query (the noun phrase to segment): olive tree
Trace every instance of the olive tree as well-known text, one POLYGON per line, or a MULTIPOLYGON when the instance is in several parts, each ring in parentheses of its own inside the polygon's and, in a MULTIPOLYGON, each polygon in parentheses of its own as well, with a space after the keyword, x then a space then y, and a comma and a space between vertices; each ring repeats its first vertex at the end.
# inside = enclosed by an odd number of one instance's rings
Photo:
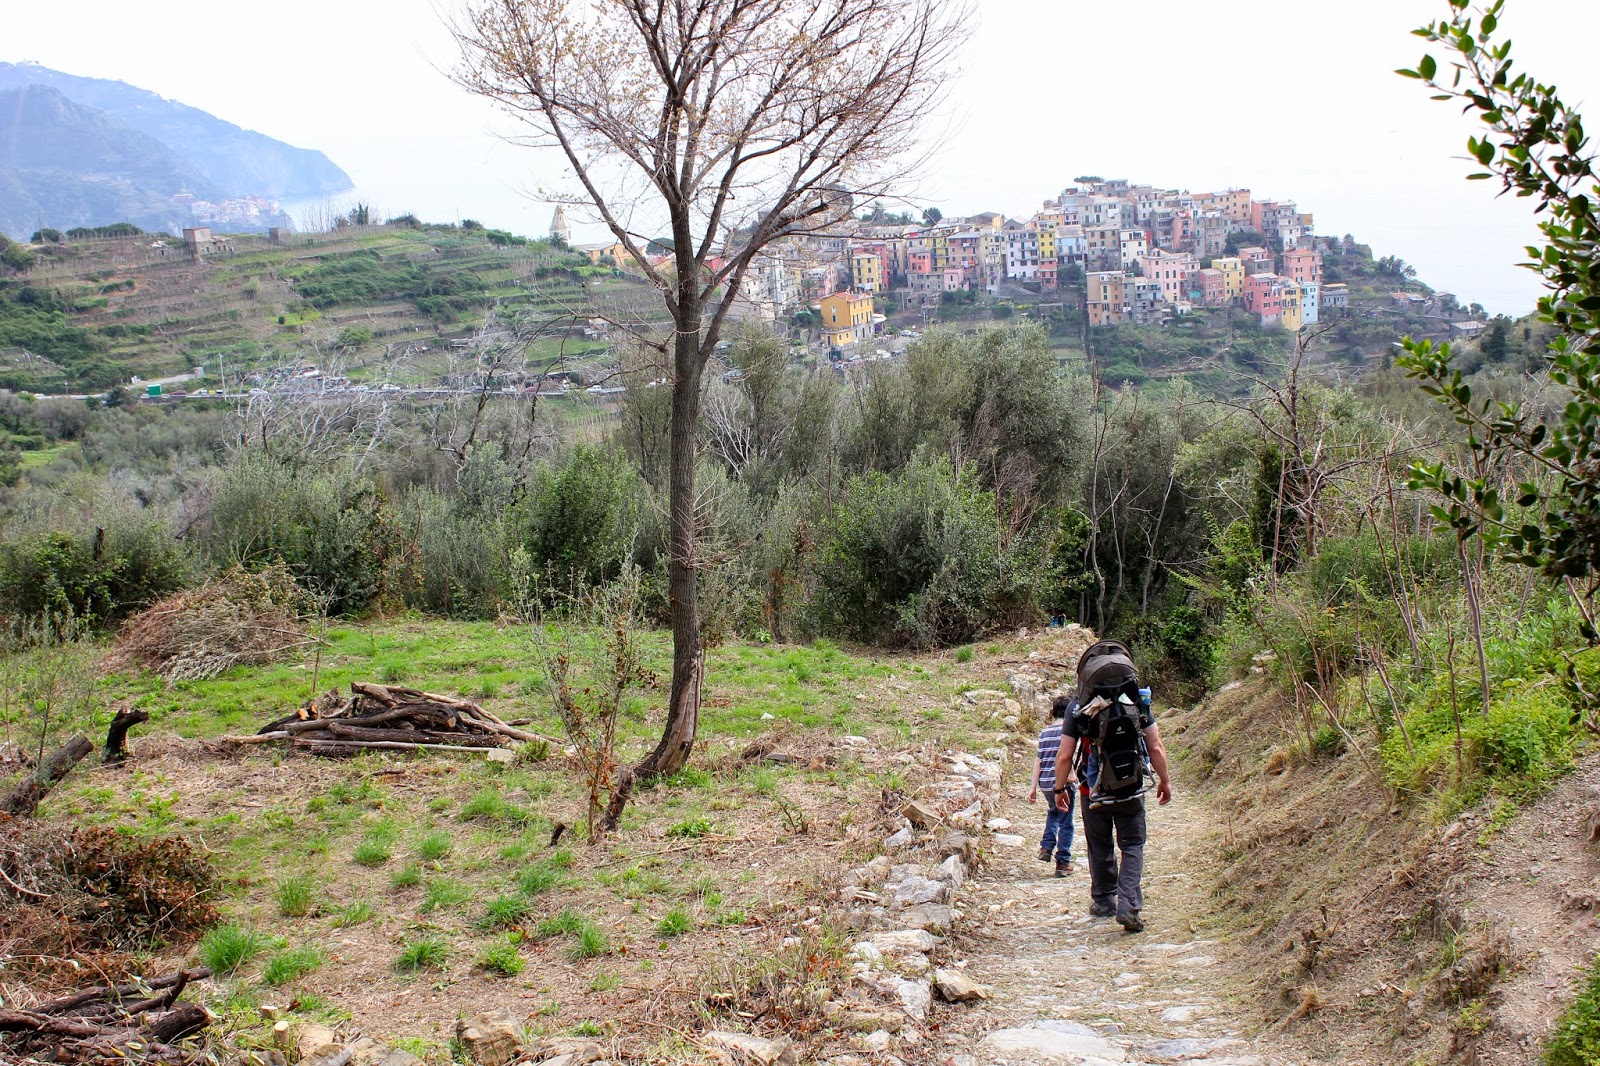
POLYGON ((522 143, 559 152, 575 185, 560 201, 592 213, 659 293, 671 324, 666 331, 636 327, 640 341, 658 353, 671 394, 668 465, 669 593, 674 652, 667 720, 659 745, 633 772, 647 776, 673 772, 685 762, 696 735, 704 664, 696 586, 695 450, 704 375, 729 313, 764 249, 776 242, 840 232, 858 198, 871 199, 905 182, 923 121, 939 102, 971 19, 966 0, 469 0, 452 27, 462 53, 455 79, 518 119, 526 131, 522 143), (651 256, 642 233, 669 235, 668 255, 651 256))
POLYGON ((1412 486, 1430 489, 1444 498, 1433 513, 1464 542, 1502 551, 1509 559, 1567 581, 1584 616, 1584 631, 1590 641, 1600 641, 1595 604, 1600 588, 1600 351, 1600 179, 1581 115, 1561 99, 1556 88, 1513 68, 1510 42, 1499 29, 1505 0, 1475 6, 1468 0, 1448 0, 1448 16, 1416 31, 1443 51, 1448 66, 1426 53, 1415 68, 1398 72, 1432 87, 1437 99, 1458 102, 1482 122, 1482 135, 1469 137, 1466 149, 1481 169, 1469 177, 1497 182, 1503 192, 1530 199, 1545 243, 1530 247, 1527 267, 1539 273, 1548 292, 1539 300, 1538 317, 1555 328, 1544 367, 1549 379, 1567 393, 1567 402, 1550 416, 1473 392, 1448 345, 1406 339, 1399 364, 1468 431, 1466 462, 1417 463, 1411 471, 1412 486))

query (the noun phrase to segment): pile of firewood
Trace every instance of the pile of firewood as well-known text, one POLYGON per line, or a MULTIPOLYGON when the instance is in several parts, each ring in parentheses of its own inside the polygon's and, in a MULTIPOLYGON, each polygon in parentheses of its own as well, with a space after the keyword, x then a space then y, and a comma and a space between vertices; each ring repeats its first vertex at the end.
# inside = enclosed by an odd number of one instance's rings
POLYGON ((514 727, 477 704, 459 698, 407 688, 355 682, 349 698, 333 693, 315 698, 294 713, 265 725, 256 735, 224 737, 225 742, 247 744, 286 741, 293 747, 315 754, 342 756, 365 750, 429 750, 486 752, 529 741, 553 743, 549 738, 514 727))
POLYGON ((199 1062, 203 1053, 174 1046, 176 1042, 203 1029, 211 1020, 204 1006, 176 1002, 189 982, 210 977, 209 970, 198 968, 144 983, 96 987, 25 1009, 0 1008, 0 1061, 8 1061, 6 1054, 21 1056, 42 1055, 41 1061, 78 1064, 122 1063, 130 1060, 178 1065, 199 1062))

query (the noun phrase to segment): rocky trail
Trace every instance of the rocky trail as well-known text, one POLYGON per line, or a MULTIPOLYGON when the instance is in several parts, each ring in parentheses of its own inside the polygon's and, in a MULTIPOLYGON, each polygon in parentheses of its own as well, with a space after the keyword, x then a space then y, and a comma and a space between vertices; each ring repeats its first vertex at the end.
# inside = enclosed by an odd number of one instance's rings
POLYGON ((965 886, 962 902, 970 932, 955 946, 965 960, 964 974, 989 991, 989 997, 947 1022, 937 1041, 949 1066, 1083 1066, 1194 1063, 1216 1066, 1309 1066, 1319 1060, 1266 1036, 1255 1037, 1231 1004, 1243 981, 1208 907, 1204 809, 1199 799, 1179 793, 1165 809, 1149 801, 1150 834, 1146 852, 1146 932, 1130 935, 1110 919, 1089 917, 1088 876, 1079 822, 1074 848, 1075 872, 1060 880, 1036 857, 1043 805, 1028 803, 1026 783, 1008 788, 997 812, 1023 840, 1022 844, 995 848, 987 865, 965 886))

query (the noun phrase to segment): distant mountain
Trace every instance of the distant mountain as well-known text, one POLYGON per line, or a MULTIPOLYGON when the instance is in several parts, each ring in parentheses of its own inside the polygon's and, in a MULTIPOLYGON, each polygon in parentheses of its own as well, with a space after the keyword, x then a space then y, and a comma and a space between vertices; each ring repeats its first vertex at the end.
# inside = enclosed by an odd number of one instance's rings
POLYGON ((174 231, 194 218, 188 206, 171 198, 185 192, 203 200, 217 199, 220 191, 198 169, 163 143, 97 110, 76 104, 52 88, 32 86, 0 93, 0 231, 22 237, 45 225, 63 229, 81 225, 97 225, 126 219, 146 229, 174 231))
POLYGON ((98 110, 176 151, 207 179, 223 198, 251 196, 273 199, 312 198, 352 189, 352 180, 320 151, 299 148, 221 120, 200 110, 119 81, 79 77, 31 64, 0 63, 0 91, 36 85, 48 86, 75 103, 98 110))

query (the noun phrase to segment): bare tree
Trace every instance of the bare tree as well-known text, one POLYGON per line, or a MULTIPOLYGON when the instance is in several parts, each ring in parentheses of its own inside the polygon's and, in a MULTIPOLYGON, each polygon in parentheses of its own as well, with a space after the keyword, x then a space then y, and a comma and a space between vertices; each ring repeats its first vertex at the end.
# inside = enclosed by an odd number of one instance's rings
POLYGON ((458 470, 465 466, 475 448, 494 426, 506 457, 519 462, 528 458, 539 442, 538 398, 553 374, 566 369, 564 349, 552 360, 529 359, 535 345, 543 337, 566 333, 573 320, 563 316, 537 321, 528 316, 511 316, 492 309, 465 349, 445 349, 440 377, 448 396, 433 411, 432 432, 435 448, 449 455, 458 470), (496 423, 489 418, 493 402, 505 398, 508 389, 518 397, 513 415, 496 423))
POLYGON ((658 349, 669 369, 669 596, 675 652, 667 718, 660 744, 633 771, 646 776, 673 772, 685 763, 697 733, 703 662, 696 584, 695 453, 703 374, 729 311, 761 250, 778 241, 848 224, 855 198, 880 196, 907 179, 919 126, 940 100, 970 21, 969 0, 471 0, 453 28, 463 56, 455 77, 468 90, 488 98, 526 125, 525 145, 559 149, 580 190, 558 200, 593 211, 660 295, 671 318, 671 332, 642 334, 640 340, 658 349), (633 220, 670 236, 670 255, 653 259, 633 220))

